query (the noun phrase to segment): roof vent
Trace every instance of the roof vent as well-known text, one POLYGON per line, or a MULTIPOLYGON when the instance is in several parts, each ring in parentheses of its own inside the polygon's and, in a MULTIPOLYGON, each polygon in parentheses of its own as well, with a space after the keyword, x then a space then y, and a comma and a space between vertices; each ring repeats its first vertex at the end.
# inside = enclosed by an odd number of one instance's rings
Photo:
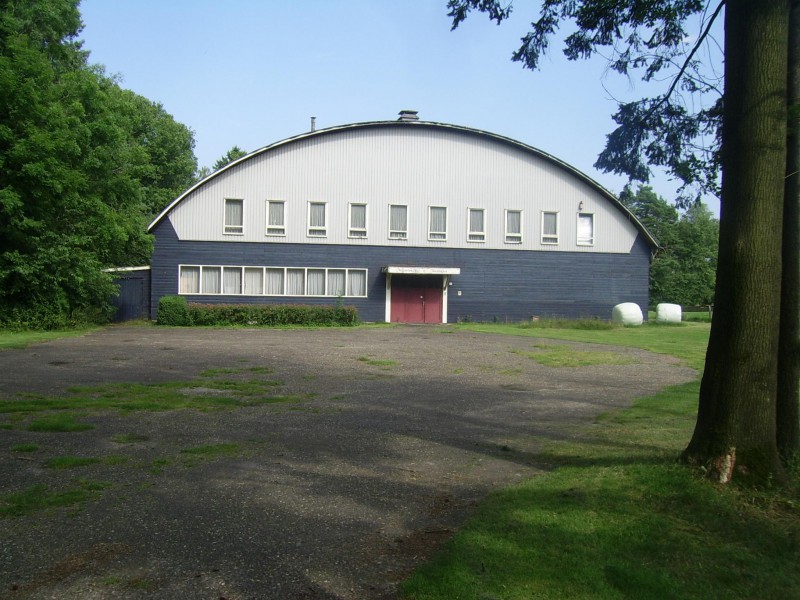
POLYGON ((419 119, 418 115, 418 111, 412 110, 402 110, 398 113, 399 115, 399 121, 418 121, 419 119))

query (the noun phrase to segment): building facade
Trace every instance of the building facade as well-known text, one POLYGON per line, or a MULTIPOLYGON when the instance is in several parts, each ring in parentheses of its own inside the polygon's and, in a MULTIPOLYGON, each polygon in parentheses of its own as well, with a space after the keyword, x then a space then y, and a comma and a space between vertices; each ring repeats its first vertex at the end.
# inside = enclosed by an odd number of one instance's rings
POLYGON ((648 270, 655 239, 611 193, 569 165, 532 147, 504 137, 464 127, 417 120, 414 112, 406 111, 399 120, 354 124, 308 132, 257 150, 210 175, 180 196, 153 221, 148 230, 156 237, 151 272, 151 315, 163 295, 182 294, 190 301, 209 303, 343 303, 357 307, 362 321, 443 323, 459 320, 517 320, 549 316, 609 318, 614 304, 633 301, 646 309, 648 298, 648 270))

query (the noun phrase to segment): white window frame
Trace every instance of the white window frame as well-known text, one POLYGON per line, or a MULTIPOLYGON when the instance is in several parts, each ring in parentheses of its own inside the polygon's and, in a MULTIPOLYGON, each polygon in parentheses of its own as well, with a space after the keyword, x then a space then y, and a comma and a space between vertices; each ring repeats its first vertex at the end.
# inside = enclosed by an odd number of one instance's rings
POLYGON ((243 267, 237 267, 223 266, 221 276, 221 289, 220 293, 223 295, 243 295, 244 278, 243 267), (226 272, 235 272, 238 271, 238 291, 236 292, 229 293, 225 291, 225 276, 226 272))
POLYGON ((265 271, 263 267, 243 266, 242 293, 242 295, 249 296, 260 296, 264 295, 265 281, 265 271), (247 284, 247 273, 250 271, 260 271, 261 275, 260 277, 261 281, 260 289, 256 292, 250 290, 247 284))
POLYGON ((265 235, 271 237, 286 237, 286 201, 278 200, 266 200, 266 230, 265 235), (273 204, 282 206, 282 211, 283 223, 280 225, 270 224, 270 206, 273 204))
POLYGON ((394 240, 408 240, 408 205, 396 204, 389 204, 389 221, 388 238, 394 240), (400 229, 394 230, 391 227, 391 215, 393 207, 401 207, 405 208, 405 229, 401 230, 400 229))
POLYGON ((241 236, 244 235, 244 200, 237 198, 225 198, 223 205, 223 233, 226 235, 237 235, 241 236), (241 224, 229 224, 227 221, 228 203, 238 203, 241 207, 241 224))
POLYGON ((576 245, 581 246, 594 246, 596 234, 595 231, 595 224, 594 213, 584 212, 580 212, 577 214, 576 225, 576 245), (591 220, 591 238, 580 238, 580 222, 582 217, 589 217, 591 220))
POLYGON ((367 203, 356 203, 348 203, 348 238, 357 239, 366 239, 368 235, 369 211, 367 203), (353 226, 352 217, 352 210, 353 206, 364 206, 364 227, 362 228, 353 226))
POLYGON ((546 245, 557 245, 560 240, 560 213, 557 211, 541 211, 541 244, 546 245), (556 225, 555 230, 555 234, 549 234, 545 232, 545 219, 546 215, 554 215, 556 225))
POLYGON ((509 244, 523 244, 524 214, 521 209, 504 209, 504 228, 505 234, 504 239, 504 243, 509 244), (509 213, 519 213, 519 232, 509 232, 508 227, 509 222, 508 219, 509 213))
POLYGON ((486 209, 482 208, 468 208, 467 219, 467 241, 474 243, 484 243, 486 240, 486 209), (471 217, 473 212, 480 212, 482 215, 483 227, 482 231, 471 231, 472 222, 471 217))
POLYGON ((443 206, 429 206, 428 211, 428 241, 441 242, 447 241, 448 219, 448 214, 447 207, 443 206), (433 216, 435 208, 436 209, 444 210, 444 229, 440 231, 433 229, 433 216))
POLYGON ((202 289, 201 281, 202 275, 202 269, 201 265, 181 264, 179 265, 178 282, 178 295, 199 295, 202 289), (185 268, 197 269, 198 276, 197 277, 197 292, 187 292, 181 291, 181 279, 182 273, 185 268))
POLYGON ((367 287, 369 282, 368 269, 362 268, 324 267, 289 267, 267 266, 205 265, 179 264, 178 269, 178 295, 244 296, 252 297, 256 296, 269 297, 307 297, 330 298, 342 297, 349 298, 368 298, 368 292, 367 287), (184 292, 180 290, 182 270, 186 268, 199 269, 197 292, 184 292), (203 292, 203 273, 209 269, 219 270, 220 292, 203 292), (224 274, 226 270, 239 269, 241 274, 239 293, 225 293, 224 274), (308 279, 309 271, 324 271, 324 294, 309 294, 308 279), (303 272, 303 294, 287 294, 288 284, 288 270, 303 272), (260 293, 253 293, 246 289, 245 270, 260 270, 262 274, 261 281, 262 283, 260 293), (271 294, 266 292, 268 275, 269 270, 282 271, 282 294, 271 294), (344 294, 334 294, 329 285, 329 271, 344 273, 344 294), (353 277, 362 273, 364 293, 360 295, 354 295, 350 293, 353 287, 353 277))
POLYGON ((201 265, 200 284, 200 295, 222 295, 223 287, 223 267, 220 265, 201 265), (206 273, 211 270, 219 270, 219 277, 218 282, 220 291, 216 292, 208 292, 204 290, 206 273))
POLYGON ((308 201, 307 218, 307 237, 322 238, 327 237, 328 221, 328 202, 312 201, 308 201), (323 205, 324 223, 322 226, 311 226, 311 216, 312 206, 316 205, 323 205))

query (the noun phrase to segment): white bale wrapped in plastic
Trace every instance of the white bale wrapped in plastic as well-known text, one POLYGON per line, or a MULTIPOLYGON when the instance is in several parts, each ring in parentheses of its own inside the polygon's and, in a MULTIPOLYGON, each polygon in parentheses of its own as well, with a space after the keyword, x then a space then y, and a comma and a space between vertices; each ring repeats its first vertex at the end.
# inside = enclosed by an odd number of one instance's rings
POLYGON ((660 323, 680 323, 682 319, 682 309, 680 305, 668 303, 659 303, 656 307, 656 321, 660 323))
POLYGON ((641 308, 635 303, 622 303, 615 306, 612 310, 612 322, 624 325, 625 326, 640 326, 643 322, 643 316, 641 308))

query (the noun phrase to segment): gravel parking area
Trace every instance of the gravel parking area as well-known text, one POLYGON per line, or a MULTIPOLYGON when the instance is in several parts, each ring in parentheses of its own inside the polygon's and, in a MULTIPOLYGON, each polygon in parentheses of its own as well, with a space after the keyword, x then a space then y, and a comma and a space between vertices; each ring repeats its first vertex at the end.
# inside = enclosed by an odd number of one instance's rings
POLYGON ((21 598, 374 599, 395 598, 396 584, 461 526, 477 503, 492 491, 542 472, 535 456, 543 441, 576 435, 600 413, 696 375, 671 358, 621 347, 613 350, 630 357, 630 364, 557 369, 541 366, 527 356, 536 339, 480 334, 433 326, 304 330, 232 329, 184 329, 114 326, 77 338, 65 339, 0 353, 0 399, 23 398, 19 394, 68 395, 68 387, 117 383, 198 382, 212 369, 234 380, 269 379, 277 394, 298 396, 295 401, 206 411, 91 411, 80 418, 94 429, 65 433, 27 431, 26 422, 0 415, 0 495, 43 484, 56 491, 87 480, 105 484, 94 498, 79 504, 0 520, 0 598, 21 598), (44 463, 57 456, 97 457, 101 461, 72 469, 48 469, 44 463), (193 455, 186 450, 206 446, 231 449, 230 453, 211 456, 193 455), (13 451, 22 444, 36 444, 35 452, 13 451))

